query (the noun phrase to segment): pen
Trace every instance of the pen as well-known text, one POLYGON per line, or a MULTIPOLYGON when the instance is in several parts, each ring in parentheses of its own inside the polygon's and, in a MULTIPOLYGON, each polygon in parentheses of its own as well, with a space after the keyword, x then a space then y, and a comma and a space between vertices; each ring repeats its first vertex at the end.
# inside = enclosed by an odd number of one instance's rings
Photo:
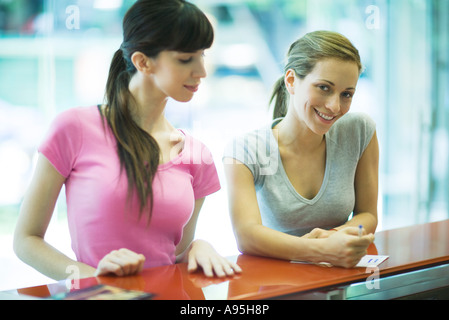
POLYGON ((360 238, 362 236, 362 232, 363 226, 361 225, 359 225, 358 234, 360 238))

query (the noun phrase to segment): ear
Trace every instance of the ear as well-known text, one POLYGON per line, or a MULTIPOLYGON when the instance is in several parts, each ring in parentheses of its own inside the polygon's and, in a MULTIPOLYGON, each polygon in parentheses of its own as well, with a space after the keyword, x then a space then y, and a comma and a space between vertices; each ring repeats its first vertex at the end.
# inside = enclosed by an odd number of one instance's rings
POLYGON ((137 51, 132 54, 131 59, 132 62, 136 69, 141 72, 145 74, 147 74, 151 73, 152 67, 153 67, 152 60, 144 54, 141 52, 137 51))
POLYGON ((294 70, 292 69, 290 69, 285 73, 284 80, 287 91, 291 94, 294 94, 294 87, 296 79, 296 74, 294 70))

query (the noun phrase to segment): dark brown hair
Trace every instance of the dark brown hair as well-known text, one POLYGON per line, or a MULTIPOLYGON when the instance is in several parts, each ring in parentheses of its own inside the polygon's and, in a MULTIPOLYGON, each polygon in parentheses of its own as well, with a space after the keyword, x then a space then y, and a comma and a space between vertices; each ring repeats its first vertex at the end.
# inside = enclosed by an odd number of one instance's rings
POLYGON ((155 58, 162 51, 168 50, 184 52, 194 52, 198 50, 209 48, 212 44, 214 35, 212 26, 204 13, 194 5, 184 0, 138 0, 127 12, 123 21, 123 43, 113 56, 106 85, 104 116, 117 141, 117 149, 122 172, 125 168, 128 182, 128 203, 133 193, 137 192, 140 208, 139 219, 144 211, 148 211, 148 222, 150 221, 153 204, 152 182, 157 170, 160 159, 160 149, 155 139, 149 134, 137 125, 131 116, 131 108, 134 102, 128 87, 131 78, 137 70, 130 59, 133 53, 138 51, 151 58, 155 58))

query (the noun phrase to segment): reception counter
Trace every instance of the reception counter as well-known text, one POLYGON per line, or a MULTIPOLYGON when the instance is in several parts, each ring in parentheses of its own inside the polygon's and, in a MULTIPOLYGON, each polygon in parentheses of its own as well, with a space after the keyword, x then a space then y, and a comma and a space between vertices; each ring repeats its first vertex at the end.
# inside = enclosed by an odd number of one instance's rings
POLYGON ((368 254, 389 256, 389 258, 376 267, 362 267, 350 269, 285 261, 242 254, 228 259, 234 260, 241 266, 243 273, 233 277, 211 279, 204 276, 200 272, 191 274, 187 272, 186 264, 180 264, 146 269, 140 275, 125 277, 98 277, 82 279, 69 283, 65 281, 41 286, 13 290, 8 293, 25 297, 38 297, 45 298, 79 290, 102 284, 129 290, 151 293, 152 300, 226 300, 295 299, 343 299, 347 300, 356 299, 449 299, 449 220, 377 232, 375 241, 369 248, 368 254))

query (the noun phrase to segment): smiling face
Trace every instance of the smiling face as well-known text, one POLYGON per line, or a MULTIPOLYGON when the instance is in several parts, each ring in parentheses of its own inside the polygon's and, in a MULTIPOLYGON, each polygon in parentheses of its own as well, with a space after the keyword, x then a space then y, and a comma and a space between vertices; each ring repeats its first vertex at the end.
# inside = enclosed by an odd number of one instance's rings
POLYGON ((180 102, 186 102, 192 99, 193 95, 198 89, 202 78, 206 77, 207 74, 204 65, 204 50, 199 50, 193 53, 189 53, 174 51, 163 51, 153 60, 152 77, 156 88, 164 95, 180 102))
POLYGON ((359 68, 355 62, 336 59, 327 59, 317 62, 314 69, 303 79, 299 78, 292 69, 288 70, 285 76, 285 81, 287 89, 290 95, 290 100, 289 110, 287 116, 293 115, 306 124, 309 129, 316 134, 321 135, 325 134, 336 121, 349 111, 352 100, 359 77, 359 68))

